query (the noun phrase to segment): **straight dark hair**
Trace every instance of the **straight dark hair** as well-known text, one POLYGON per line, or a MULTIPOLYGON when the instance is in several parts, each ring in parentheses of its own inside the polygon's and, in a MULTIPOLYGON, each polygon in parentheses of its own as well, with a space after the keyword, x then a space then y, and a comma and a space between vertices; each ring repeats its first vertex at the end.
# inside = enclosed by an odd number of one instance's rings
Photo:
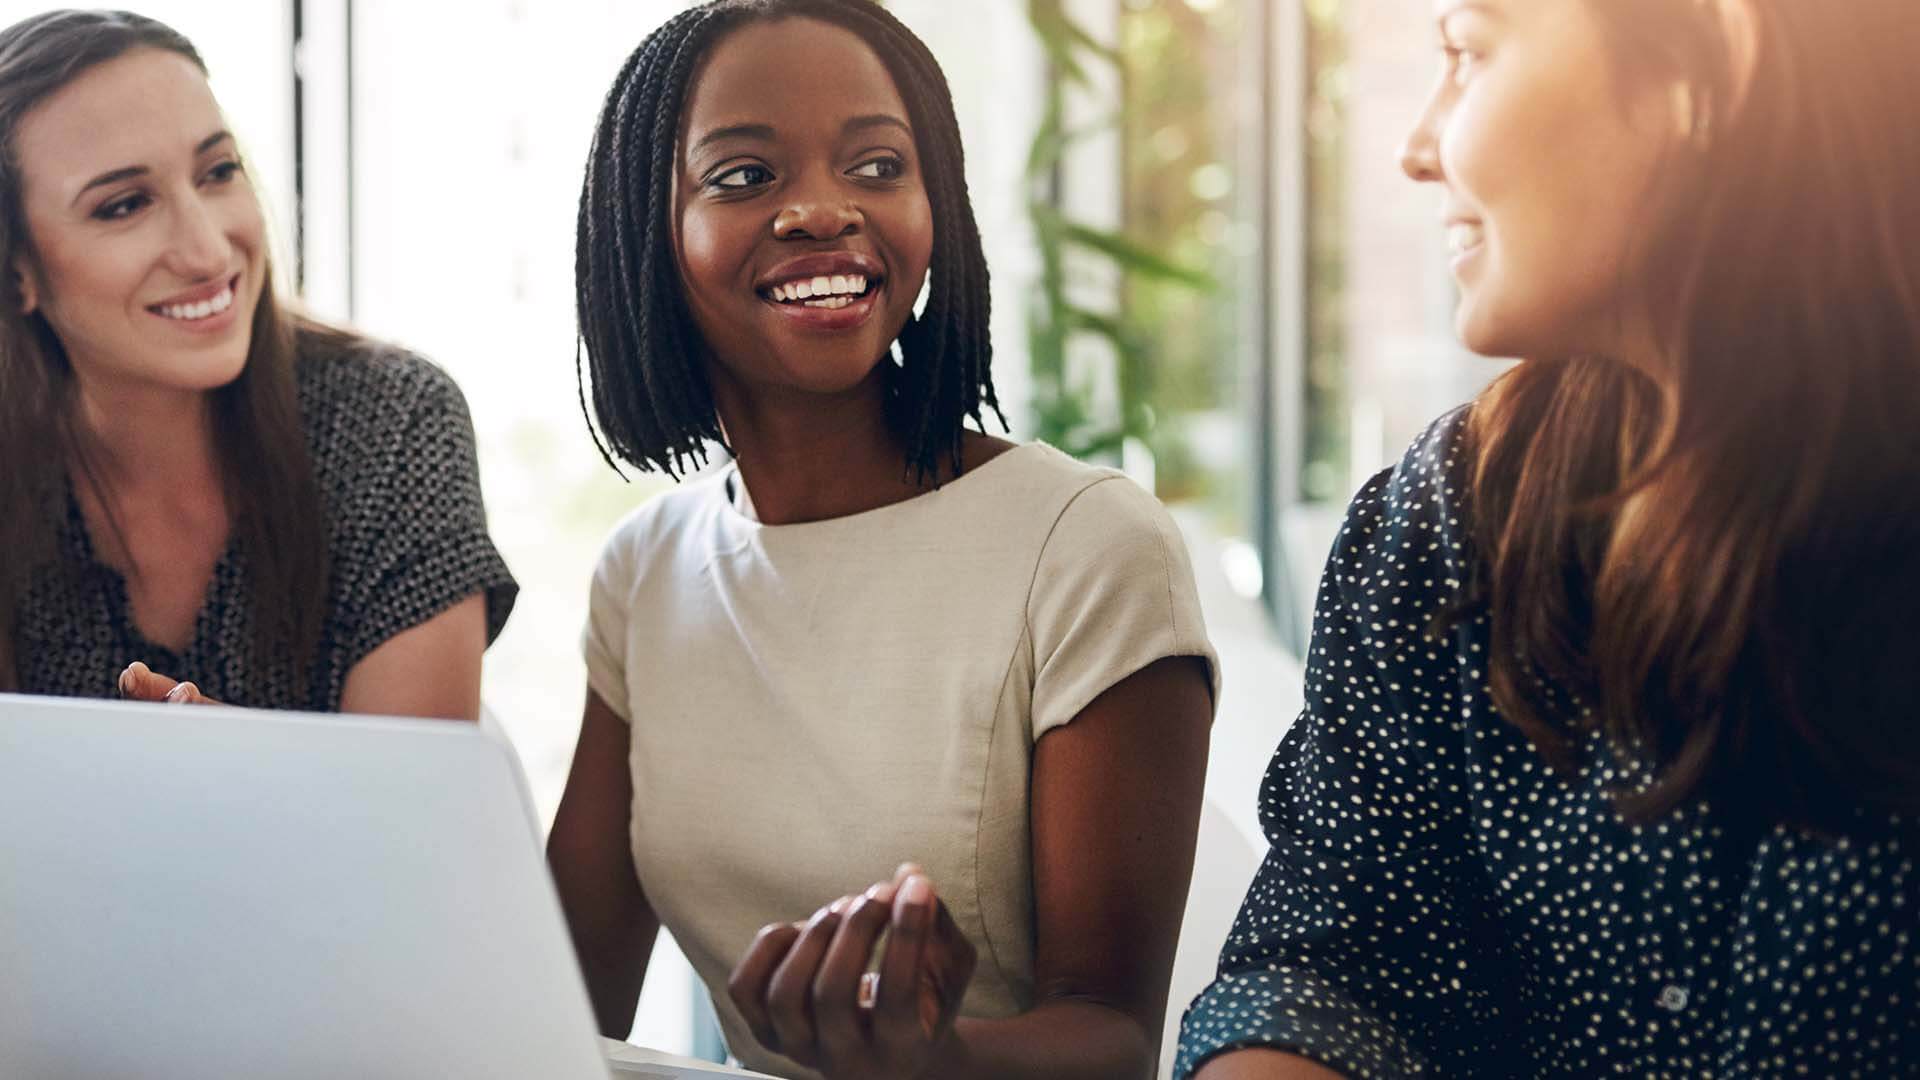
MULTIPOLYGON (((24 298, 11 267, 22 254, 32 266, 37 259, 21 201, 22 173, 14 141, 21 119, 84 72, 140 48, 158 49, 184 57, 205 73, 205 62, 186 38, 160 22, 124 11, 57 10, 31 17, 0 31, 0 446, 0 616, 0 690, 19 690, 18 634, 23 608, 40 574, 60 572, 55 540, 66 517, 70 477, 102 494, 96 452, 76 422, 76 376, 57 334, 41 313, 23 314, 24 298)), ((342 340, 345 335, 286 313, 276 298, 270 269, 251 326, 251 343, 244 369, 235 381, 210 393, 219 464, 236 539, 249 560, 255 645, 262 656, 283 655, 303 681, 317 647, 328 580, 328 560, 321 503, 297 398, 295 363, 309 342, 342 340)))
POLYGON ((907 467, 923 478, 937 476, 943 456, 958 471, 965 418, 984 428, 982 407, 1000 412, 991 377, 989 276, 968 194, 959 132, 946 79, 928 48, 891 14, 869 0, 717 0, 683 11, 646 38, 621 69, 602 108, 583 184, 577 228, 576 293, 580 340, 592 381, 576 359, 581 406, 610 465, 614 454, 640 469, 680 475, 689 461, 705 462, 707 442, 725 445, 706 374, 708 352, 688 309, 672 246, 672 180, 679 128, 691 78, 707 53, 726 33, 752 22, 804 16, 830 23, 858 35, 885 64, 905 102, 918 143, 935 229, 930 269, 931 292, 923 315, 911 320, 900 335, 901 364, 879 357, 887 376, 889 419, 908 447, 907 467))
POLYGON ((1638 289, 1662 336, 1662 357, 1538 359, 1514 367, 1472 406, 1476 538, 1485 559, 1477 593, 1492 617, 1491 691, 1501 710, 1563 771, 1574 767, 1570 730, 1598 728, 1655 770, 1654 781, 1619 794, 1627 816, 1645 822, 1696 796, 1742 805, 1761 819, 1838 830, 1860 809, 1920 813, 1920 413, 1920 63, 1920 5, 1911 0, 1750 0, 1760 49, 1741 101, 1717 5, 1655 0, 1593 0, 1592 8, 1616 37, 1622 80, 1681 80, 1690 89, 1695 133, 1669 156, 1638 289))

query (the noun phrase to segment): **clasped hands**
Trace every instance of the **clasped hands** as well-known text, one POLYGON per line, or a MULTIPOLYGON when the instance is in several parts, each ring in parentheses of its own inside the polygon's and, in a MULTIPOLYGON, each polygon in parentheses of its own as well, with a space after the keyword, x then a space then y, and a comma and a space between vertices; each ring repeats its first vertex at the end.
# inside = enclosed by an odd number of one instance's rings
POLYGON ((935 1065, 954 1056, 953 1024, 976 963, 976 950, 958 928, 925 872, 907 863, 888 881, 825 905, 803 923, 777 923, 763 927, 728 979, 729 996, 762 1046, 837 1080, 905 1080, 929 1075, 935 1065), (877 946, 881 950, 876 972, 867 972, 877 946))

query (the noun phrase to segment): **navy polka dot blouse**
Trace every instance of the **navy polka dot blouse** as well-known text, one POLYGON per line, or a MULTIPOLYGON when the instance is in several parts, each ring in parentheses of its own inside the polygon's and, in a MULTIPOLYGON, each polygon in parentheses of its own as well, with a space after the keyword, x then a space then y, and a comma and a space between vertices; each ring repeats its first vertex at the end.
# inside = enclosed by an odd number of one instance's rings
POLYGON ((1319 589, 1304 712, 1283 739, 1263 784, 1260 812, 1271 847, 1223 950, 1217 980, 1191 1005, 1182 1028, 1176 1076, 1187 1077, 1210 1057, 1234 1047, 1286 1048, 1351 1076, 1920 1076, 1920 882, 1914 862, 1916 822, 1861 812, 1857 829, 1836 840, 1740 821, 1699 800, 1652 824, 1631 827, 1613 810, 1607 793, 1651 779, 1595 735, 1585 743, 1577 782, 1554 776, 1528 742, 1498 715, 1486 688, 1487 623, 1465 620, 1439 641, 1426 631, 1436 613, 1454 606, 1466 577, 1460 411, 1430 428, 1398 466, 1374 478, 1355 498, 1319 589))

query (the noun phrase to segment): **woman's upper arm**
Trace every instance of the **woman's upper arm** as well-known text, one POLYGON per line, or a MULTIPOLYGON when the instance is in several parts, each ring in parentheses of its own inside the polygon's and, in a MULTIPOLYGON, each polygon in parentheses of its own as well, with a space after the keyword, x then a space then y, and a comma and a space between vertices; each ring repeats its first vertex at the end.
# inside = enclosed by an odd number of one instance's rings
POLYGON ((383 641, 350 669, 345 677, 340 706, 342 713, 478 720, 481 705, 480 684, 482 657, 487 641, 487 615, 484 596, 475 593, 432 617, 383 641))
POLYGON ((1219 975, 1186 1012, 1175 1076, 1185 1078, 1217 1057, 1251 1047, 1277 1047, 1333 1067, 1371 1075, 1407 1075, 1451 1067, 1440 1054, 1496 1012, 1511 982, 1467 815, 1461 661, 1467 626, 1437 638, 1430 629, 1434 613, 1449 609, 1461 570, 1458 497, 1450 476, 1456 442, 1443 423, 1421 440, 1398 468, 1375 477, 1354 499, 1321 579, 1307 661, 1305 708, 1279 744, 1261 791, 1261 817, 1271 846, 1221 952, 1219 975))
POLYGON ((588 871, 606 876, 608 882, 631 880, 637 887, 627 829, 633 792, 629 758, 630 736, 627 724, 596 691, 589 687, 576 751, 549 836, 548 853, 558 872, 588 871))
MULTIPOLYGON (((383 405, 356 417, 351 440, 339 439, 329 452, 359 456, 333 465, 353 477, 336 492, 338 517, 333 570, 340 584, 332 636, 340 660, 351 673, 414 630, 432 640, 447 621, 463 625, 466 617, 445 618, 454 608, 478 598, 482 648, 502 630, 519 589, 487 531, 473 427, 463 394, 447 373, 419 357, 399 355, 354 360, 367 392, 381 396, 383 405)), ((404 645, 391 651, 407 654, 411 649, 404 645)), ((477 699, 468 711, 477 716, 477 699)))

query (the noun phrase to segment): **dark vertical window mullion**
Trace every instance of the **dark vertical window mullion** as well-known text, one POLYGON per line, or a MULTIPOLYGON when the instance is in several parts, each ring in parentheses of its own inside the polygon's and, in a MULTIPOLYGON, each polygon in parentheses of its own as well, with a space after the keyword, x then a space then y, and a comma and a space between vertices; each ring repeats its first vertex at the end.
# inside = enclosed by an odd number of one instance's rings
POLYGON ((345 263, 346 285, 346 301, 349 318, 358 315, 357 234, 356 193, 359 180, 356 164, 356 68, 357 44, 355 26, 356 0, 341 0, 344 11, 344 63, 345 127, 343 152, 345 157, 345 182, 344 208, 347 254, 345 263))
POLYGON ((293 219, 295 268, 293 285, 296 290, 304 290, 306 283, 306 136, 305 83, 303 43, 305 36, 305 0, 289 0, 291 33, 290 49, 292 85, 293 158, 294 162, 293 182, 294 196, 293 219))

